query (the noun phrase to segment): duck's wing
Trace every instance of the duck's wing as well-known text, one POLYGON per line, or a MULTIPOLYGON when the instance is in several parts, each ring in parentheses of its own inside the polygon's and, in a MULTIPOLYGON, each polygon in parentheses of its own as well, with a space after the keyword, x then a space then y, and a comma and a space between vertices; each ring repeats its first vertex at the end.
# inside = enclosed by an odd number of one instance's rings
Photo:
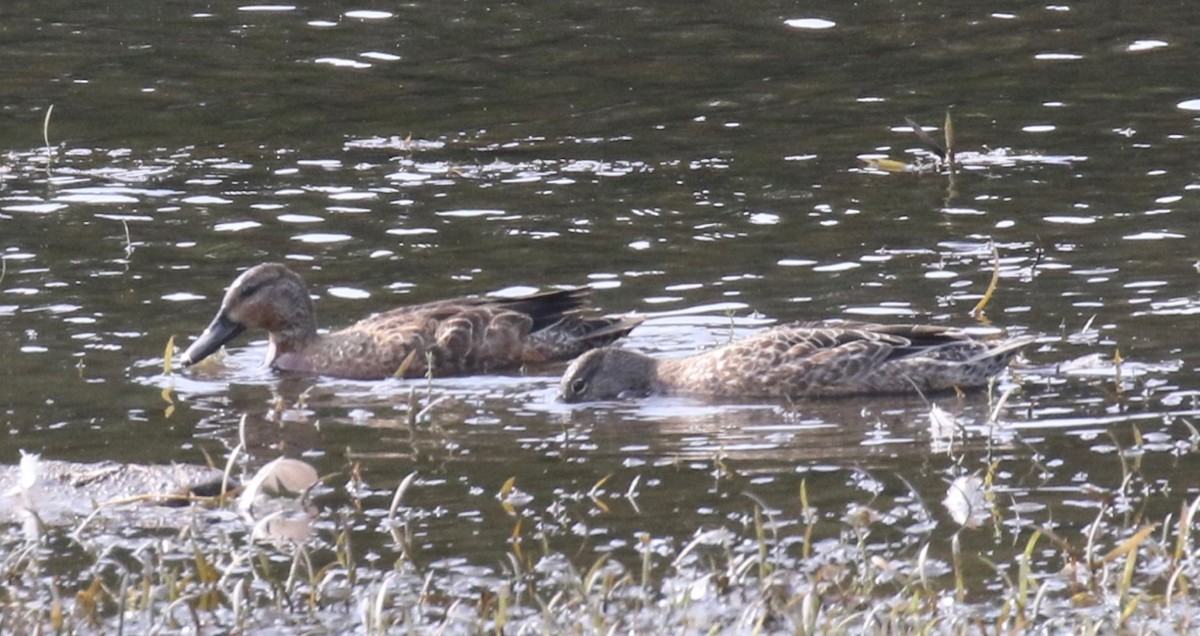
POLYGON ((810 324, 780 326, 728 346, 728 356, 742 359, 748 379, 761 383, 766 393, 784 395, 803 395, 827 393, 841 386, 853 385, 911 345, 911 341, 902 335, 862 328, 869 325, 845 325, 810 324))
POLYGON ((618 319, 583 318, 576 315, 587 302, 587 290, 569 288, 514 298, 463 298, 400 308, 372 316, 343 331, 330 335, 326 340, 361 338, 365 333, 376 343, 377 357, 385 358, 384 366, 403 370, 404 377, 421 377, 431 370, 434 376, 469 375, 517 368, 525 364, 568 359, 589 348, 609 343, 632 329, 636 323, 625 324, 618 319))
POLYGON ((803 338, 809 335, 827 341, 834 339, 842 341, 848 341, 860 339, 871 340, 881 340, 897 344, 905 344, 917 348, 937 346, 955 342, 972 341, 972 337, 961 329, 948 326, 916 324, 887 324, 842 320, 824 320, 822 321, 804 321, 787 324, 774 328, 796 333, 795 337, 803 338))
POLYGON ((907 345, 909 341, 899 336, 819 323, 796 323, 775 327, 709 351, 686 358, 661 360, 658 366, 658 380, 667 392, 723 396, 799 396, 828 394, 827 387, 841 384, 886 360, 897 347, 907 345))
POLYGON ((438 322, 451 319, 459 315, 483 309, 486 314, 493 315, 508 312, 523 314, 530 318, 530 331, 540 330, 556 323, 566 316, 577 312, 587 305, 588 290, 579 288, 551 291, 511 298, 481 297, 463 297, 400 307, 372 315, 356 323, 353 327, 368 330, 391 330, 400 325, 424 325, 430 321, 438 322))

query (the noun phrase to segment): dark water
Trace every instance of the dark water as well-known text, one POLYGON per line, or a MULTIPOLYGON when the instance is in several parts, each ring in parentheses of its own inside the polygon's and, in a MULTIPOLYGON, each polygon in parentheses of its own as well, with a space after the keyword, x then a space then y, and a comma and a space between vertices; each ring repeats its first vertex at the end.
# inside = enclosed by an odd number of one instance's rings
MULTIPOLYGON (((282 454, 304 457, 327 475, 359 463, 365 483, 361 545, 387 553, 370 520, 405 474, 419 472, 409 503, 424 513, 417 536, 422 560, 447 567, 501 561, 516 520, 495 498, 508 477, 533 500, 516 511, 571 554, 628 549, 641 531, 678 546, 703 528, 745 528, 752 495, 794 521, 801 480, 830 526, 855 502, 941 500, 951 479, 999 465, 996 483, 1027 516, 1015 526, 1052 519, 1074 533, 1096 513, 1085 492, 1122 487, 1122 454, 1141 436, 1137 474, 1150 509, 1172 510, 1195 491, 1197 460, 1184 419, 1196 419, 1197 281, 1197 54, 1190 29, 1200 10, 1185 2, 1089 3, 993 7, 963 3, 870 1, 855 3, 417 3, 385 8, 322 2, 240 7, 232 3, 6 3, 0 10, 0 135, 9 151, 0 161, 0 417, 7 429, 0 460, 16 463, 19 448, 75 461, 198 462, 227 454, 245 417, 251 468, 282 454), (992 421, 988 395, 935 398, 958 422, 950 434, 931 424, 930 405, 918 398, 782 404, 711 404, 678 398, 572 408, 553 401, 556 368, 494 378, 368 383, 279 377, 258 367, 264 342, 245 338, 221 367, 162 377, 161 356, 170 335, 182 343, 203 329, 239 269, 267 260, 286 261, 309 280, 322 324, 336 327, 388 306, 458 295, 590 284, 601 311, 650 315, 626 345, 671 356, 695 351, 778 320, 844 317, 928 322, 1039 336, 1028 362, 996 389, 1017 388, 992 421), (914 161, 923 153, 904 121, 910 115, 934 131, 952 104, 958 149, 976 152, 957 174, 880 174, 860 166, 863 155, 914 161), (992 275, 993 245, 1001 260, 1001 282, 983 325, 969 317, 992 275), (410 392, 420 406, 441 399, 411 427, 410 392), (50 156, 43 146, 43 120, 50 105, 50 156)), ((947 516, 928 526, 899 515, 897 523, 945 535, 957 529, 947 516)), ((349 505, 340 486, 322 505, 349 505)), ((1000 550, 984 532, 975 548, 1000 550)))

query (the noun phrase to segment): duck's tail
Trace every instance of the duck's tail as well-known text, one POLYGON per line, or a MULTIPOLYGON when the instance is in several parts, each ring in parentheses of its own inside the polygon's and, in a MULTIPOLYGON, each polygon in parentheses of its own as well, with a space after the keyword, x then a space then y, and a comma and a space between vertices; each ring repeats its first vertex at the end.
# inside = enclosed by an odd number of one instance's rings
POLYGON ((587 306, 589 290, 585 288, 573 288, 571 289, 555 290, 509 299, 487 298, 486 302, 500 305, 508 309, 528 315, 533 319, 532 332, 538 332, 557 324, 567 316, 577 313, 587 306))
POLYGON ((987 343, 989 346, 967 362, 981 362, 991 359, 1000 369, 1005 366, 1025 347, 1033 343, 1037 338, 1030 336, 1024 336, 1007 340, 987 343))
POLYGON ((531 333, 526 342, 523 356, 526 363, 540 363, 570 360, 591 349, 608 345, 625 336, 645 319, 640 317, 583 317, 575 315, 566 315, 555 323, 531 333))

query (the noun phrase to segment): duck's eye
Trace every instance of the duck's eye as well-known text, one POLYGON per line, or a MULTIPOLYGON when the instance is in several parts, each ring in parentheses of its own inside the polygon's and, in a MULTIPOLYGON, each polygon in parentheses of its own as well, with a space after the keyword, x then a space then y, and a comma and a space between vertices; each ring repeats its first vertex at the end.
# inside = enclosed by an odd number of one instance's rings
POLYGON ((576 379, 571 382, 570 387, 572 393, 577 394, 583 394, 587 387, 587 384, 585 380, 581 379, 576 379))

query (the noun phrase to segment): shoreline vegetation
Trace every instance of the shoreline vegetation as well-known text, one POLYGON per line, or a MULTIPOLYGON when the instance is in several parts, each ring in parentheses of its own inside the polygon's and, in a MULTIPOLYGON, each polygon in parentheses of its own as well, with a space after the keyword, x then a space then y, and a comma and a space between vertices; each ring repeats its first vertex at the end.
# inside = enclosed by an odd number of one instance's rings
MULTIPOLYGON (((433 502, 409 503, 422 488, 422 478, 414 472, 387 498, 379 491, 347 504, 335 502, 330 487, 313 499, 309 535, 300 542, 263 534, 225 507, 194 506, 174 513, 179 526, 124 535, 120 524, 98 522, 5 533, 0 564, 1 629, 6 633, 248 632, 329 630, 360 633, 577 634, 637 633, 844 634, 876 633, 1157 632, 1186 633, 1193 628, 1200 560, 1192 531, 1200 499, 1184 487, 1144 483, 1140 464, 1151 448, 1134 427, 1132 443, 1108 456, 1121 486, 1106 492, 1039 493, 1036 484, 1055 468, 1031 444, 1013 444, 1001 454, 983 440, 947 447, 944 499, 918 492, 904 476, 846 470, 847 477, 861 482, 859 500, 813 504, 808 478, 797 474, 798 490, 791 501, 764 502, 740 474, 737 460, 718 456, 705 463, 717 487, 742 502, 737 513, 671 536, 635 531, 621 549, 604 551, 589 542, 585 523, 599 523, 619 505, 637 511, 637 480, 625 492, 608 486, 631 477, 604 478, 589 490, 534 494, 552 503, 540 511, 510 478, 493 499, 513 520, 504 545, 484 546, 506 558, 488 564, 428 550, 440 521, 433 502), (1095 508, 1091 523, 1069 525, 1056 521, 1056 508, 1082 505, 1095 508)), ((1197 435, 1181 420, 1176 438, 1153 446, 1177 457, 1196 452, 1197 435)), ((323 481, 356 480, 353 468, 323 481)), ((934 407, 930 417, 952 417, 934 407)))

